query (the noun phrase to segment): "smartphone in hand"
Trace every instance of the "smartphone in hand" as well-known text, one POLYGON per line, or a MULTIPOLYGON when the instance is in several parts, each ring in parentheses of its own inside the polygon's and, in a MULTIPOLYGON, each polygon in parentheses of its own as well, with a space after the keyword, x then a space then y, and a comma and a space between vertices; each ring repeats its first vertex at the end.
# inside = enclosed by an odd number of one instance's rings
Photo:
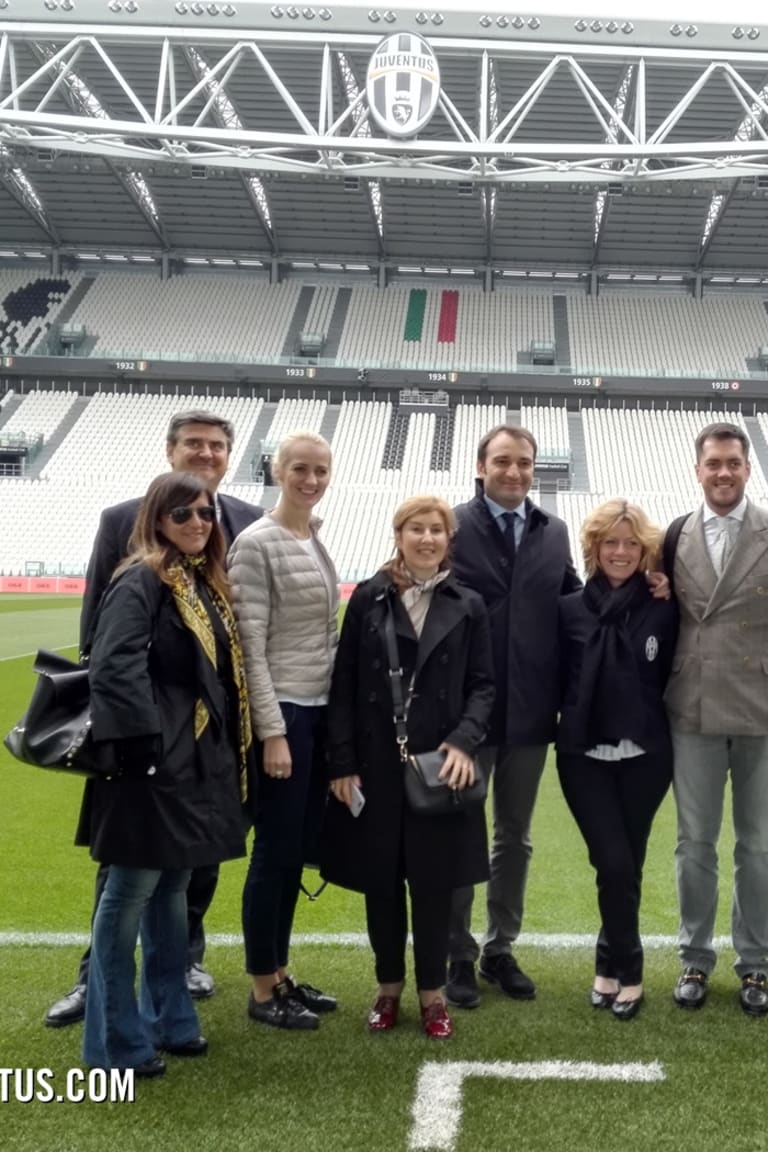
POLYGON ((361 790, 356 784, 352 783, 351 788, 351 800, 349 806, 350 811, 353 817, 358 817, 362 811, 365 804, 365 797, 361 790))

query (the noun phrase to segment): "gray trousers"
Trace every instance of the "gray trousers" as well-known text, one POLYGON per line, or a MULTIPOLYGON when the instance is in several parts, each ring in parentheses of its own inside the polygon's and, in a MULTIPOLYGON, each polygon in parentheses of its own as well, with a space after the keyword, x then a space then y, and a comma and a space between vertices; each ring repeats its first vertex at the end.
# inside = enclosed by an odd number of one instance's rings
POLYGON ((716 964, 713 938, 718 899, 718 862, 717 845, 722 823, 727 778, 730 773, 735 842, 734 853, 734 888, 732 908, 732 940, 737 957, 735 969, 739 977, 751 972, 768 973, 768 737, 703 735, 673 731, 674 766, 673 785, 677 809, 678 830, 676 864, 681 921, 679 938, 681 962, 710 973, 716 964))
MULTIPOLYGON (((493 835, 487 896, 487 926, 482 950, 490 956, 508 954, 521 929, 525 891, 532 850, 530 832, 533 812, 547 753, 548 745, 508 746, 484 750, 480 753, 486 770, 493 768, 493 835)), ((471 921, 474 887, 457 888, 453 894, 448 958, 452 961, 476 961, 481 951, 471 931, 471 921)))

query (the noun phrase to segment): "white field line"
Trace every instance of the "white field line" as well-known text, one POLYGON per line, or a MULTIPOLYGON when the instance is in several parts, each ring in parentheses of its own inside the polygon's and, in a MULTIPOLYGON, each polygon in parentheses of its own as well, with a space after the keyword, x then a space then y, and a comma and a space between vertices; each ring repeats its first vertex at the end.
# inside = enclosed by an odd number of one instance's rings
POLYGON ((524 1063, 500 1062, 429 1062, 421 1065, 412 1110, 412 1124, 407 1145, 412 1152, 454 1152, 461 1123, 463 1082, 470 1077, 518 1080, 556 1080, 615 1081, 629 1083, 652 1083, 666 1079, 663 1067, 659 1062, 602 1064, 591 1062, 549 1060, 524 1063))
MULTIPOLYGON (((0 947, 25 946, 85 946, 89 940, 88 934, 83 932, 66 932, 0 931, 0 947)), ((517 944, 522 947, 531 947, 546 951, 565 951, 584 948, 592 949, 595 945, 595 937, 587 934, 530 933, 520 935, 517 944)), ((311 945, 369 948, 367 933, 359 932, 343 933, 295 933, 291 937, 294 946, 311 945)), ((649 935, 643 937, 643 944, 646 950, 659 949, 676 949, 677 938, 670 935, 649 935)), ((241 934, 211 933, 206 938, 209 944, 217 946, 242 946, 241 934)), ((731 944, 730 937, 720 936, 713 941, 716 949, 729 948, 731 944)))
MULTIPOLYGON (((18 659, 27 658, 32 658, 37 656, 39 649, 35 650, 3 657, 0 657, 0 662, 6 662, 18 659)), ((77 647, 76 643, 54 647, 50 647, 46 650, 55 652, 64 651, 70 648, 77 647)))

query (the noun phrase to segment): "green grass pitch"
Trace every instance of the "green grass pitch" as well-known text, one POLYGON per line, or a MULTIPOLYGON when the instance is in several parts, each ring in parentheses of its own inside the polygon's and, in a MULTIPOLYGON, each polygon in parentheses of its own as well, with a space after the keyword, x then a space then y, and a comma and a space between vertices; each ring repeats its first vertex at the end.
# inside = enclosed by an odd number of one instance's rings
MULTIPOLYGON (((516 952, 540 988, 535 1003, 514 1003, 487 987, 479 1010, 455 1014, 456 1034, 448 1044, 429 1043, 418 1031, 416 997, 410 980, 400 1026, 389 1036, 369 1037, 363 1023, 374 985, 370 953, 354 936, 364 931, 362 901, 354 895, 330 888, 315 902, 301 900, 292 968, 303 978, 340 996, 340 1009, 313 1035, 272 1032, 249 1022, 245 1013, 247 986, 239 943, 239 896, 246 862, 227 863, 207 927, 221 942, 209 946, 208 962, 218 981, 217 995, 199 1010, 212 1049, 203 1061, 172 1060, 164 1080, 138 1084, 135 1103, 0 1102, 0 1142, 15 1152, 144 1152, 150 1147, 169 1152, 334 1152, 446 1149, 452 1152, 681 1152, 768 1152, 763 1089, 768 1021, 749 1019, 739 1010, 732 952, 724 946, 705 1009, 689 1014, 675 1007, 670 993, 678 968, 675 951, 674 812, 668 798, 654 828, 645 877, 643 927, 650 943, 646 965, 647 1003, 637 1019, 624 1025, 587 1006, 596 911, 593 879, 582 843, 560 796, 554 765, 548 764, 537 809, 524 938, 516 952)), ((54 1031, 42 1026, 47 1003, 72 984, 81 947, 62 934, 88 932, 94 868, 85 851, 72 846, 81 788, 77 780, 20 766, 0 749, 0 1068, 51 1068, 62 1091, 66 1070, 80 1065, 80 1027, 54 1031)), ((22 713, 32 685, 31 656, 38 647, 75 644, 79 605, 64 598, 0 598, 0 732, 6 732, 22 713)), ((723 897, 717 931, 727 935, 732 846, 727 827, 723 839, 723 897)), ((482 899, 477 899, 477 930, 482 928, 482 899)))

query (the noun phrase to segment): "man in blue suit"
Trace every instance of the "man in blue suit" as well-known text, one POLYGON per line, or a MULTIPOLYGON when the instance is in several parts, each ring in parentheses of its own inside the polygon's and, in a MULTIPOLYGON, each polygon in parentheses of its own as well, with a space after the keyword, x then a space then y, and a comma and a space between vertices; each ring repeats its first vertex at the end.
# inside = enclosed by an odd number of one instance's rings
MULTIPOLYGON (((218 495, 218 488, 226 472, 234 439, 234 428, 230 421, 206 410, 193 409, 175 414, 170 421, 166 441, 167 459, 172 470, 193 473, 200 477, 214 494, 218 519, 229 547, 236 536, 263 514, 261 508, 230 496, 218 495)), ((80 649, 86 652, 100 601, 115 569, 128 553, 128 543, 140 505, 140 498, 135 498, 103 510, 86 574, 86 589, 80 618, 80 649)), ((203 920, 215 894, 218 878, 218 866, 193 869, 187 892, 189 943, 187 962, 187 983, 192 998, 201 999, 214 995, 214 980, 202 965, 205 943, 203 920)), ((90 953, 90 947, 82 957, 76 983, 70 992, 53 1004, 46 1014, 45 1022, 48 1027, 61 1027, 83 1020, 90 953)), ((106 881, 109 866, 101 865, 97 873, 94 914, 106 881)))

